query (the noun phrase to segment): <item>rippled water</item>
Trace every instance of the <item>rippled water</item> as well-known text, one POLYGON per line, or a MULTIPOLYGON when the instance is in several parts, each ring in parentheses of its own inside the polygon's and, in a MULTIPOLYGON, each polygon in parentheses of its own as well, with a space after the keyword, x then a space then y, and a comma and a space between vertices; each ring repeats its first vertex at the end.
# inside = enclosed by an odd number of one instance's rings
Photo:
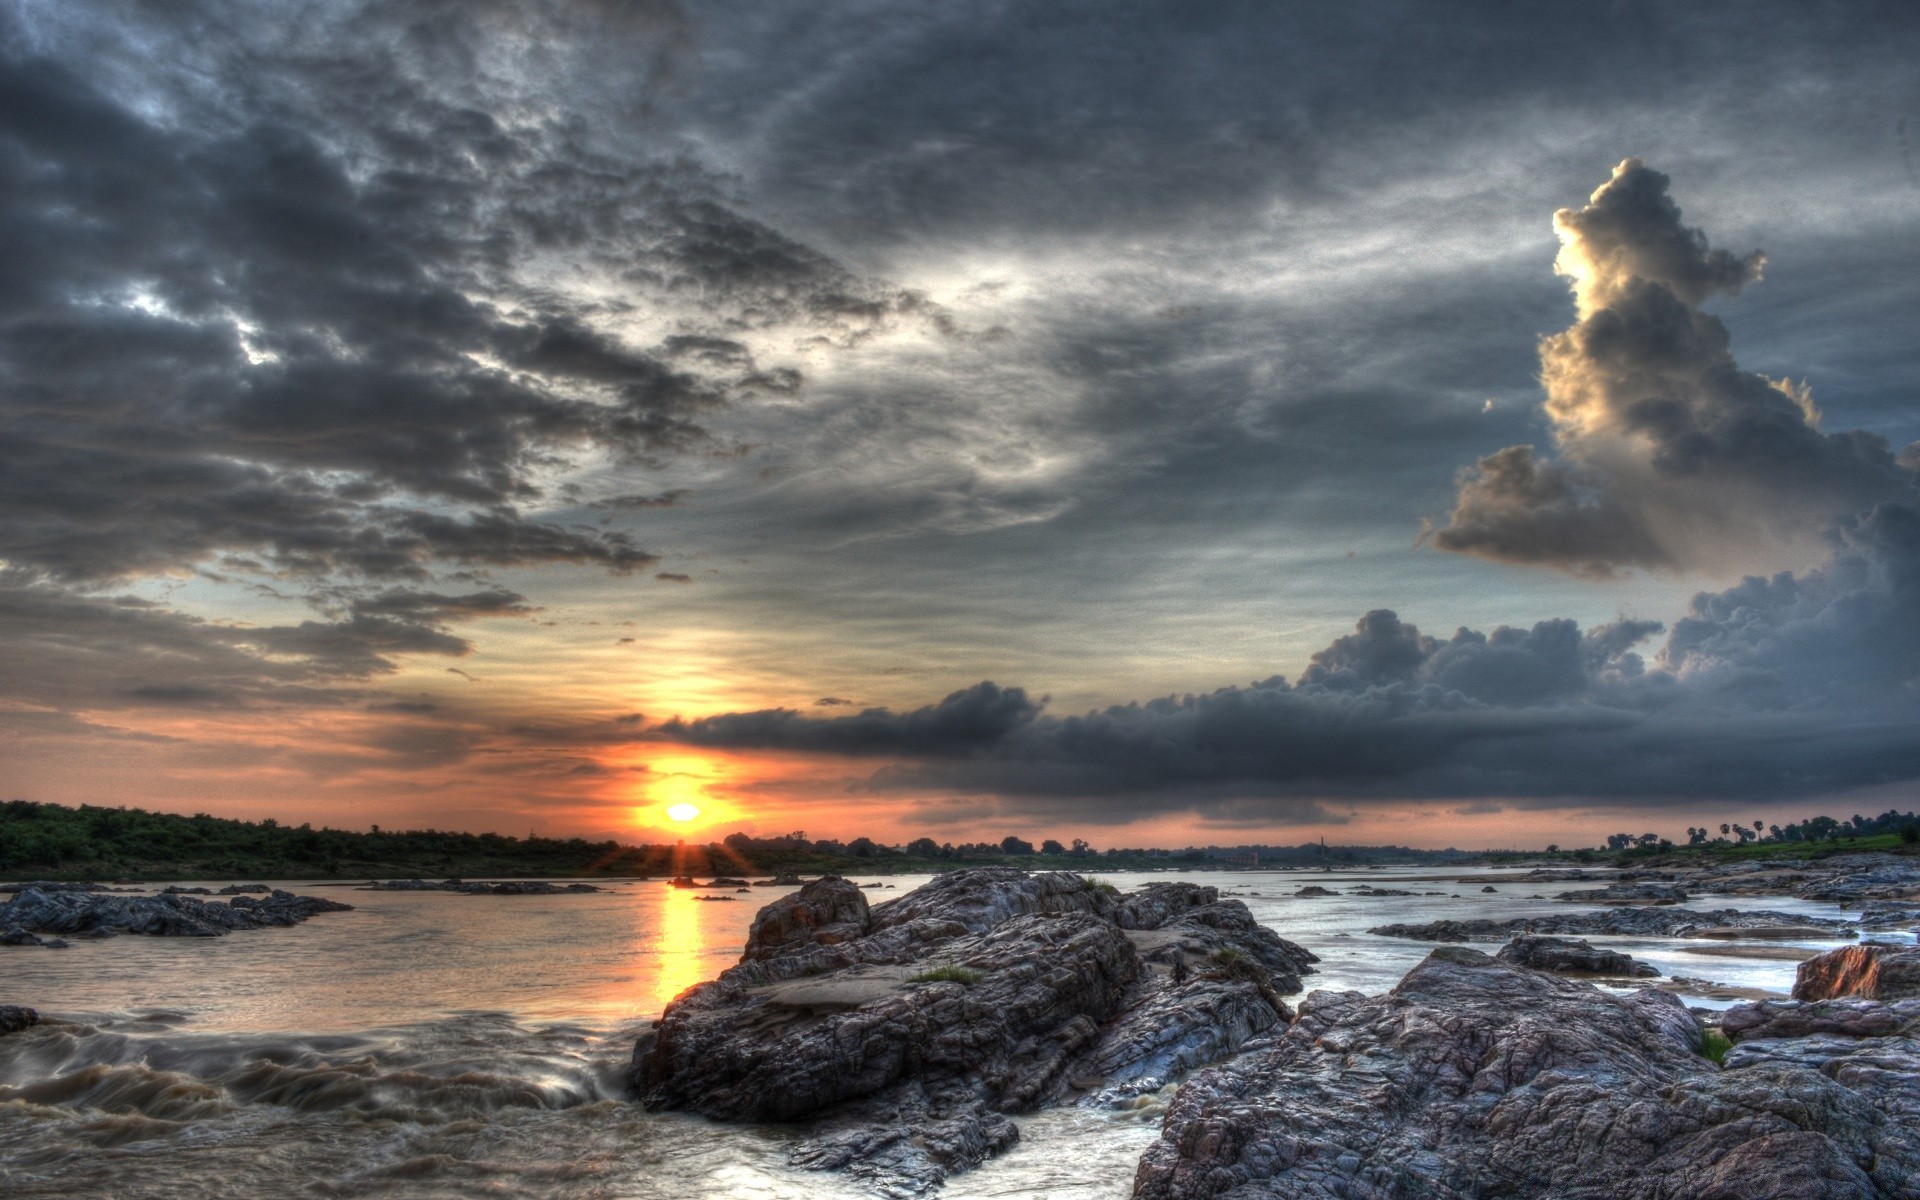
MULTIPOLYGON (((39 1007, 44 1025, 0 1040, 0 1197, 319 1197, 764 1198, 860 1196, 835 1178, 786 1168, 790 1131, 642 1112, 624 1098, 620 1081, 635 1033, 681 990, 732 965, 757 907, 783 892, 765 888, 722 902, 655 883, 631 883, 595 895, 477 896, 287 886, 354 902, 358 911, 214 940, 119 937, 59 951, 0 947, 0 1001, 39 1007)), ((1567 911, 1566 903, 1537 898, 1588 884, 1451 882, 1462 873, 1384 869, 1349 873, 1290 872, 1180 873, 1243 899, 1260 920, 1323 957, 1308 986, 1384 991, 1433 947, 1365 935, 1373 924, 1567 911), (1341 889, 1361 881, 1440 896, 1292 898, 1306 882, 1341 889)), ((1020 1147, 948 1186, 946 1196, 1090 1200, 1128 1195, 1135 1158, 1155 1134, 1166 1097, 1147 1097, 1126 1111, 1060 1110, 1023 1120, 1020 1147)), ((1780 957, 1725 957, 1696 942, 1595 938, 1654 963, 1663 973, 1785 991, 1796 964, 1780 957)), ((1697 899, 1695 907, 1767 908, 1833 917, 1834 907, 1784 899, 1697 899)), ((892 877, 873 899, 896 897, 926 877, 892 877)), ((1114 876, 1124 889, 1142 877, 1114 876)))

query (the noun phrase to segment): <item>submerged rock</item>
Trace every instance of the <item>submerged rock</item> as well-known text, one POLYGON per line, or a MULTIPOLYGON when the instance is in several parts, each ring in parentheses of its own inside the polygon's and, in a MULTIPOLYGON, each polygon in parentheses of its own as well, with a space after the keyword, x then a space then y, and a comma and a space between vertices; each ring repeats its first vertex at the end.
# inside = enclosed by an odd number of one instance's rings
POLYGON ((1369 934, 1439 942, 1502 941, 1519 934, 1621 935, 1676 937, 1766 937, 1769 931, 1792 926, 1795 938, 1849 936, 1857 927, 1845 922, 1770 911, 1715 910, 1701 911, 1675 907, 1620 907, 1606 910, 1506 919, 1442 920, 1420 925, 1394 924, 1371 928, 1369 934))
POLYGON ((1920 998, 1920 946, 1867 943, 1834 950, 1800 964, 1792 994, 1795 1000, 1816 1001, 1847 997, 1886 1001, 1920 998))
POLYGON ((1497 959, 1517 965, 1559 974, 1584 974, 1623 977, 1658 977, 1658 971, 1650 965, 1638 962, 1629 955, 1593 946, 1584 940, 1542 936, 1522 935, 1514 939, 1497 953, 1497 959))
POLYGON ((0 1035, 14 1033, 37 1024, 39 1020, 37 1011, 29 1007, 6 1005, 0 1005, 0 1035))
POLYGON ((129 933, 165 936, 215 937, 237 929, 290 926, 323 912, 351 911, 352 905, 274 890, 264 900, 240 894, 225 904, 184 895, 129 896, 74 892, 46 892, 28 888, 0 907, 0 943, 23 934, 31 940, 12 944, 53 945, 40 939, 42 935, 76 935, 100 937, 129 933))
POLYGON ((1202 1071, 1183 1087, 1170 1108, 1161 1137, 1142 1157, 1134 1193, 1137 1200, 1382 1200, 1417 1197, 1475 1200, 1510 1197, 1754 1200, 1913 1196, 1920 1179, 1920 1136, 1887 1097, 1914 1095, 1912 1075, 1859 1086, 1848 1075, 1731 1051, 1725 1071, 1698 1053, 1703 1029, 1677 998, 1650 988, 1621 997, 1457 947, 1442 947, 1382 997, 1316 992, 1305 998, 1296 1024, 1230 1064, 1202 1071))
POLYGON ((845 1170, 889 1195, 917 1195, 1018 1140, 1009 1115, 1071 1100, 1109 1101, 1156 1088, 1189 1070, 1232 1053, 1255 1035, 1292 1018, 1282 994, 1296 990, 1315 957, 1258 925, 1240 901, 1220 899, 1217 889, 1176 882, 1151 884, 1129 897, 1075 875, 988 868, 949 873, 900 898, 870 908, 860 887, 844 879, 825 877, 769 905, 756 917, 740 964, 677 999, 635 1053, 631 1082, 648 1108, 690 1110, 721 1119, 807 1122, 791 1161, 806 1168, 845 1170))

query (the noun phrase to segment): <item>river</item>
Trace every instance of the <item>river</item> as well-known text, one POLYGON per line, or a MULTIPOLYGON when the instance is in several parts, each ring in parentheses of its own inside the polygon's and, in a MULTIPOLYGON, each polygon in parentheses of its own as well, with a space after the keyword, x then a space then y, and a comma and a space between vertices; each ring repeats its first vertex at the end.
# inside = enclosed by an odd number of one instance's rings
MULTIPOLYGON (((131 937, 75 942, 68 951, 0 947, 0 1002, 38 1007, 44 1025, 0 1040, 0 1196, 135 1198, 248 1197, 540 1198, 544 1200, 867 1197, 836 1178, 786 1167, 791 1131, 644 1112, 625 1098, 621 1080, 635 1035, 679 992, 734 963, 757 908, 783 892, 760 887, 745 895, 679 890, 660 882, 596 883, 604 892, 540 897, 361 891, 308 883, 278 886, 348 901, 357 911, 211 940, 131 937)), ((1384 991, 1433 946, 1371 936, 1368 926, 1454 917, 1514 917, 1575 907, 1543 897, 1593 884, 1500 881, 1500 872, 1386 868, 1344 872, 1182 872, 1174 876, 1242 899, 1262 922, 1323 958, 1307 987, 1384 991), (1364 883, 1416 892, 1404 897, 1292 897, 1306 883, 1340 891, 1364 883)), ((1059 1110, 1023 1119, 1021 1146, 945 1187, 949 1199, 1111 1200, 1129 1194, 1134 1161, 1157 1132, 1164 1094, 1119 1111, 1059 1110)), ((1675 975, 1785 992, 1796 965, 1773 944, 1712 945, 1668 939, 1593 938, 1675 975)), ((1831 917, 1840 909, 1795 899, 1697 897, 1692 907, 1764 908, 1831 917)), ((900 895, 928 877, 888 876, 869 894, 875 903, 900 895)), ((1123 890, 1159 876, 1112 874, 1123 890)))

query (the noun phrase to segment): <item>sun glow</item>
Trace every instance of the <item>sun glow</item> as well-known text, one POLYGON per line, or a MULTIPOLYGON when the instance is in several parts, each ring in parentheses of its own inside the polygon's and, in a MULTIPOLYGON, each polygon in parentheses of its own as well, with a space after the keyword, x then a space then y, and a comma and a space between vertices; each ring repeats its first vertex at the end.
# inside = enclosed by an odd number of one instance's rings
POLYGON ((665 810, 668 818, 676 822, 689 822, 698 818, 702 812, 695 804, 683 802, 672 805, 665 810))

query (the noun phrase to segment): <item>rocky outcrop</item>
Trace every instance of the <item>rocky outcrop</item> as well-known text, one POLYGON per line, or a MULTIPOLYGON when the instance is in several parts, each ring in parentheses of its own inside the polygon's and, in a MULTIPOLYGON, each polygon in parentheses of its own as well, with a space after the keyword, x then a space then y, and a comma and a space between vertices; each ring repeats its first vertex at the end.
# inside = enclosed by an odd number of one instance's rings
POLYGON ((1658 977, 1658 971, 1626 954, 1592 946, 1586 940, 1524 935, 1514 939, 1498 952, 1497 959, 1517 965, 1558 974, 1624 977, 1658 977))
MULTIPOLYGON (((1913 1196, 1920 1181, 1920 1143, 1909 1120, 1881 1106, 1884 1098, 1819 1069, 1730 1052, 1725 1071, 1698 1053, 1703 1029, 1677 998, 1649 989, 1618 997, 1593 986, 1510 965, 1464 947, 1442 947, 1382 997, 1314 992, 1302 1002, 1298 1021, 1234 1061, 1194 1075, 1172 1102, 1161 1137, 1142 1158, 1134 1193, 1137 1200, 1372 1200, 1534 1197, 1562 1200, 1771 1200, 1913 1196)), ((1890 1090, 1914 1087, 1909 1079, 1884 1081, 1890 1090)))
POLYGON ((47 935, 101 937, 125 933, 165 936, 215 937, 231 931, 298 924, 319 913, 351 910, 351 905, 274 890, 264 900, 239 894, 225 904, 183 895, 127 896, 82 892, 51 892, 28 888, 0 908, 0 945, 54 945, 47 935))
POLYGON ((1558 893, 1557 900, 1596 903, 1633 903, 1674 904, 1687 902, 1689 895, 1683 886, 1671 883, 1642 881, 1638 882, 1615 882, 1604 888, 1558 893))
POLYGON ((545 881, 468 882, 456 877, 438 882, 429 882, 416 878, 383 882, 375 879, 359 890, 394 891, 441 891, 472 895, 552 895, 598 893, 605 889, 584 883, 572 883, 560 885, 545 881))
POLYGON ((1009 1115, 1061 1102, 1119 1100, 1234 1052, 1250 1038, 1292 1017, 1281 995, 1297 989, 1314 956, 1258 925, 1238 900, 1222 900, 1214 888, 1159 882, 1128 896, 1075 875, 992 868, 946 874, 895 900, 870 908, 859 887, 841 878, 821 879, 761 910, 739 965, 678 998, 636 1050, 631 1082, 648 1108, 689 1110, 722 1119, 807 1123, 791 1159, 805 1168, 844 1170, 889 1195, 916 1195, 1018 1140, 1009 1115))
POLYGON ((0 1005, 0 1035, 11 1034, 38 1024, 39 1016, 36 1010, 27 1007, 7 1005, 0 1005))
POLYGON ((1800 964, 1792 994, 1795 1000, 1816 1001, 1847 997, 1886 1001, 1920 998, 1920 946, 1867 943, 1834 950, 1800 964))
POLYGON ((1772 931, 1792 928, 1794 937, 1843 936, 1855 932, 1857 927, 1845 922, 1770 911, 1746 911, 1731 909, 1700 911, 1675 907, 1625 907, 1607 910, 1507 919, 1443 920, 1420 925, 1394 924, 1371 928, 1369 934, 1437 942, 1470 942, 1503 941, 1520 934, 1615 935, 1677 937, 1735 936, 1744 931, 1747 936, 1763 936, 1772 931))

